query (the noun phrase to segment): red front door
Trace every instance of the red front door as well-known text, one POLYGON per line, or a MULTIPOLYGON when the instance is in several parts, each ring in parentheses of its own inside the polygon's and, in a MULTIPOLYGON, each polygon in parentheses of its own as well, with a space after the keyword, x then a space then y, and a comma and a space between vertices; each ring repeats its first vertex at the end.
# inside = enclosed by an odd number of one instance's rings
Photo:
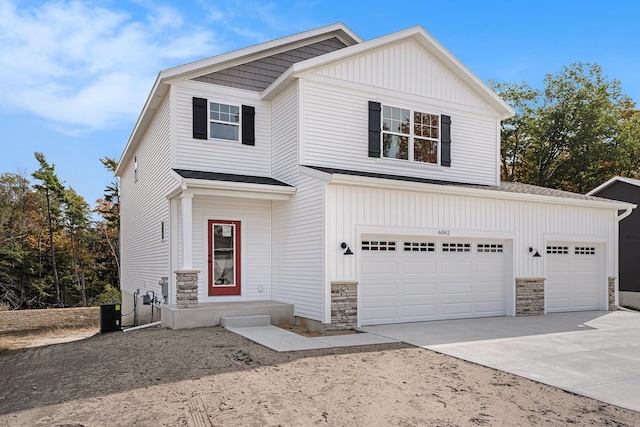
POLYGON ((240 221, 208 220, 208 275, 209 279, 208 290, 209 296, 226 295, 241 295, 240 267, 240 221))

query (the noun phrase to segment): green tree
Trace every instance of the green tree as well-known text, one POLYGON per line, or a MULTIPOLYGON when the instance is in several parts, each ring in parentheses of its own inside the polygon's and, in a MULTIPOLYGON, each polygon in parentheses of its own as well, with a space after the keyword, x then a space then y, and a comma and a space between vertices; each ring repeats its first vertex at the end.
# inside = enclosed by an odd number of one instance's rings
MULTIPOLYGON (((120 225, 120 192, 118 179, 114 179, 106 187, 104 191, 104 198, 96 201, 96 206, 95 210, 104 220, 96 224, 97 231, 102 234, 112 255, 111 260, 111 264, 115 266, 114 283, 119 283, 120 271, 120 249, 119 245, 120 225)), ((114 173, 118 164, 116 160, 108 157, 100 158, 101 162, 106 169, 114 173)))
POLYGON ((17 173, 2 173, 0 177, 0 305, 16 308, 29 305, 40 297, 40 290, 36 287, 37 281, 36 273, 38 262, 37 253, 32 245, 34 241, 32 237, 38 233, 41 221, 39 209, 40 201, 37 194, 31 190, 30 182, 24 175, 17 173))
POLYGON ((497 93, 514 108, 517 115, 501 122, 501 169, 502 179, 506 181, 521 181, 527 172, 527 154, 532 143, 532 135, 534 131, 537 106, 541 93, 533 89, 527 83, 499 83, 491 80, 490 84, 497 93))
POLYGON ((88 232, 90 225, 90 208, 87 202, 71 188, 65 190, 65 200, 64 219, 65 227, 69 235, 72 255, 73 267, 73 273, 76 285, 81 289, 81 298, 83 307, 87 305, 85 283, 84 260, 87 254, 84 250, 84 235, 88 232))
POLYGON ((64 187, 55 173, 55 165, 49 165, 44 155, 38 151, 34 153, 36 160, 40 163, 40 168, 31 175, 42 183, 34 185, 35 189, 44 194, 46 202, 46 214, 48 226, 50 249, 50 256, 54 285, 56 304, 61 306, 62 304, 58 271, 56 261, 54 238, 54 231, 58 228, 61 212, 61 206, 65 201, 65 196, 64 187))
POLYGON ((503 124, 501 137, 502 169, 503 178, 547 187, 558 188, 582 193, 598 185, 614 174, 620 162, 620 156, 634 145, 633 134, 635 125, 632 120, 628 121, 627 137, 622 141, 618 141, 622 134, 623 115, 634 103, 622 93, 620 82, 604 77, 601 67, 596 64, 577 63, 562 68, 559 73, 547 75, 544 80, 545 86, 541 91, 532 90, 529 86, 505 83, 493 85, 497 92, 515 108, 516 116, 503 124))

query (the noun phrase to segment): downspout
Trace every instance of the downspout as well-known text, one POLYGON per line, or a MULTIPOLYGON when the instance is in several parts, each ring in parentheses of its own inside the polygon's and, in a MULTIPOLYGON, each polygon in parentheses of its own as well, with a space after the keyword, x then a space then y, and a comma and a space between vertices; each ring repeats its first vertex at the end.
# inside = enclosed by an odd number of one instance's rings
MULTIPOLYGON (((633 206, 626 208, 624 212, 616 216, 616 218, 618 225, 615 230, 615 245, 614 252, 615 250, 614 264, 615 274, 618 281, 619 279, 619 244, 620 222, 624 219, 628 217, 637 206, 638 205, 633 205, 633 206)), ((615 292, 614 303, 616 306, 620 306, 619 293, 619 289, 615 289, 614 294, 615 292)))

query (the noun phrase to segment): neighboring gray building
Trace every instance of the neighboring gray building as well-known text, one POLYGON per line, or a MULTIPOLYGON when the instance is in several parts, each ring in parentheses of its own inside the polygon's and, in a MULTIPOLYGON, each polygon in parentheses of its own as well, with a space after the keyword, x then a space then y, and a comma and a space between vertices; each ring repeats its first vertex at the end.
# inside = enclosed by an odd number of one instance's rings
MULTIPOLYGON (((620 304, 640 308, 640 212, 636 209, 627 217, 619 222, 619 286, 620 304)), ((590 195, 636 204, 640 204, 640 180, 622 177, 614 177, 588 193, 590 195)))

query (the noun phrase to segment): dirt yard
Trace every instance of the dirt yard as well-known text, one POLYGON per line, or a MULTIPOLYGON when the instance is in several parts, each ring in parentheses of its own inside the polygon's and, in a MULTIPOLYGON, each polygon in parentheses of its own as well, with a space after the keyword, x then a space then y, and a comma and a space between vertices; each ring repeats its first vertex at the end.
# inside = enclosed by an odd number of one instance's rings
POLYGON ((640 413, 571 394, 555 388, 425 350, 398 344, 284 353, 277 353, 218 327, 178 331, 149 329, 126 333, 97 334, 83 340, 10 351, 0 357, 0 426, 254 426, 519 426, 591 425, 640 426, 640 413))

